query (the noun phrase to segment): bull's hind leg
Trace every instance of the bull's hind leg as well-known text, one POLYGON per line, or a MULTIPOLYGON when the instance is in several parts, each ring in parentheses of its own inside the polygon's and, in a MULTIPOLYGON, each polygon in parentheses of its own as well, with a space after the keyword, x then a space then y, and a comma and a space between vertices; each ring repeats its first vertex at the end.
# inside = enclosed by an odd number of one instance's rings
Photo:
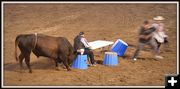
POLYGON ((22 61, 23 63, 24 55, 21 53, 19 56, 19 62, 21 69, 23 68, 22 61))
POLYGON ((32 70, 30 66, 30 53, 28 53, 27 55, 26 53, 25 60, 26 64, 29 70, 29 73, 32 73, 32 70))
POLYGON ((23 73, 23 59, 25 58, 23 54, 22 53, 19 55, 19 59, 20 69, 20 73, 23 73))
POLYGON ((68 71, 70 71, 71 70, 68 64, 68 60, 67 62, 68 58, 69 57, 63 56, 61 54, 60 59, 62 59, 62 61, 68 71))

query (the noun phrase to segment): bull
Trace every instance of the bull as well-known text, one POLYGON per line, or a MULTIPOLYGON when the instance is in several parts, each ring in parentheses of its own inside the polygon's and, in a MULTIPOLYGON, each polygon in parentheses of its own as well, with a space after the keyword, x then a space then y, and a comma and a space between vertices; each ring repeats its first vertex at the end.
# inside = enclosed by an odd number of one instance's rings
POLYGON ((48 36, 43 34, 39 34, 35 33, 36 34, 21 34, 16 37, 15 42, 15 57, 17 61, 19 61, 20 66, 22 69, 22 63, 24 58, 25 60, 25 62, 29 70, 29 73, 32 73, 32 70, 30 64, 30 55, 32 51, 37 57, 38 57, 42 56, 47 57, 54 60, 55 64, 55 67, 58 68, 58 63, 63 63, 68 71, 72 70, 70 68, 71 63, 72 63, 76 56, 76 52, 68 40, 64 37, 56 37, 48 36), (17 56, 17 46, 19 47, 20 51, 21 52, 19 56, 17 56))

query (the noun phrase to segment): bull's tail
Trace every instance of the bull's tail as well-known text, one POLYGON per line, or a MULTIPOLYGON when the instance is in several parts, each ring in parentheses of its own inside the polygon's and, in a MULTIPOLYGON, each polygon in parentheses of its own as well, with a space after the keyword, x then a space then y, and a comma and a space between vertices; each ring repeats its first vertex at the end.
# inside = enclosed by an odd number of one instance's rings
POLYGON ((19 36, 17 36, 15 42, 15 58, 17 62, 19 59, 17 55, 17 47, 19 43, 19 36))

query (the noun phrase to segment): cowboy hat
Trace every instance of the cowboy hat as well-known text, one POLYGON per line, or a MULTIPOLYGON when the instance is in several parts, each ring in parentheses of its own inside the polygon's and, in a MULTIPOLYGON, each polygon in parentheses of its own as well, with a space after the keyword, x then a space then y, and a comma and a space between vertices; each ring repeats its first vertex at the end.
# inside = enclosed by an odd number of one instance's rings
POLYGON ((160 16, 157 16, 152 19, 154 20, 164 20, 164 17, 160 16))

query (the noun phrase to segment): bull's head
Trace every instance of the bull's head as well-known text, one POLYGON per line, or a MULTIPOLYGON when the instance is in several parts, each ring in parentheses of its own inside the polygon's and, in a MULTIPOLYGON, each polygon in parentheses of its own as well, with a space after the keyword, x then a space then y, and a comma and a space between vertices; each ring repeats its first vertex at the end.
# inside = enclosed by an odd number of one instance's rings
POLYGON ((74 51, 69 57, 68 64, 71 66, 74 60, 76 59, 77 55, 77 51, 74 51))

